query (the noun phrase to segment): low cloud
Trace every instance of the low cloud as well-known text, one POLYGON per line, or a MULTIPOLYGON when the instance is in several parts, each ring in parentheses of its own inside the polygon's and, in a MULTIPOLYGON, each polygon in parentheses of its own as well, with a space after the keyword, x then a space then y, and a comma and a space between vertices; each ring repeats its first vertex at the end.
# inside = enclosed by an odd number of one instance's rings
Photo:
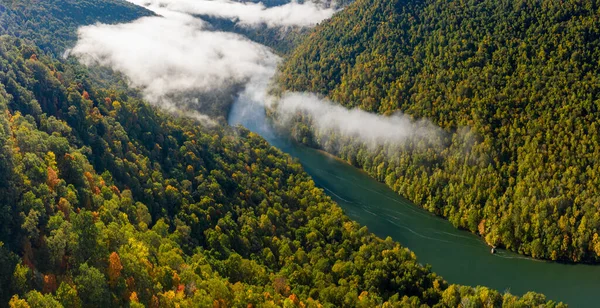
MULTIPOLYGON (((276 111, 281 123, 292 125, 295 117, 299 114, 307 115, 312 124, 312 129, 321 136, 332 134, 364 143, 370 147, 396 145, 415 139, 434 140, 441 130, 425 121, 413 121, 409 117, 399 114, 389 117, 373 114, 357 109, 350 110, 308 93, 285 93, 279 97, 269 96, 269 87, 280 59, 266 47, 235 34, 209 30, 207 23, 189 14, 197 11, 187 8, 177 9, 174 5, 175 1, 159 0, 146 4, 160 16, 143 18, 127 24, 111 25, 99 24, 80 28, 78 42, 70 53, 88 65, 102 65, 123 73, 134 87, 140 88, 148 101, 178 114, 185 114, 206 122, 211 116, 227 114, 231 103, 242 104, 271 108, 276 111)), ((235 4, 221 0, 209 1, 180 0, 178 5, 200 7, 206 2, 225 3, 232 6, 243 5, 249 9, 247 13, 231 10, 231 14, 242 20, 241 14, 248 14, 247 20, 264 21, 267 9, 252 11, 256 4, 235 4)), ((306 22, 303 11, 291 12, 292 20, 306 22)), ((131 0, 135 3, 142 0, 131 0)))
POLYGON ((70 53, 86 64, 108 66, 126 75, 134 87, 141 88, 146 98, 150 101, 168 108, 174 104, 173 96, 181 99, 181 93, 216 93, 226 91, 230 87, 250 82, 254 79, 264 80, 272 77, 279 58, 265 47, 236 34, 205 30, 207 25, 201 20, 185 14, 172 13, 164 17, 145 17, 128 24, 110 25, 101 24, 79 28, 79 40, 70 53))
POLYGON ((261 25, 265 24, 270 27, 286 27, 291 26, 308 27, 313 26, 326 19, 330 18, 337 10, 311 1, 300 3, 293 1, 283 5, 271 7, 266 7, 263 3, 241 2, 222 0, 128 0, 129 2, 152 9, 157 8, 178 12, 196 15, 204 15, 229 19, 237 22, 242 25, 251 26, 261 25))
POLYGON ((430 143, 435 143, 442 131, 430 122, 425 120, 415 121, 403 114, 397 113, 391 116, 384 116, 367 112, 358 108, 348 109, 338 104, 309 93, 285 93, 275 105, 283 123, 293 121, 293 117, 299 113, 309 116, 313 128, 320 135, 331 133, 358 140, 370 147, 389 145, 401 145, 408 140, 421 139, 427 139, 430 143))

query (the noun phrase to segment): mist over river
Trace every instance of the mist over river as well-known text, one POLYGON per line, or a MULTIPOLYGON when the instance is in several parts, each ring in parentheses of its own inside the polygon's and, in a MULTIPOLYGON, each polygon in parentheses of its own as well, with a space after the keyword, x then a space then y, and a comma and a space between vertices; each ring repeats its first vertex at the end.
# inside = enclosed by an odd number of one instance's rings
POLYGON ((313 128, 355 138, 369 145, 401 144, 409 138, 435 138, 442 130, 428 122, 414 122, 404 115, 381 116, 358 109, 349 110, 310 93, 285 93, 280 97, 271 96, 268 90, 281 59, 270 49, 237 34, 212 30, 207 23, 194 15, 201 13, 229 18, 234 12, 243 23, 288 27, 289 19, 279 17, 295 13, 298 28, 313 25, 331 16, 335 11, 308 4, 288 6, 275 10, 259 7, 255 14, 259 19, 248 19, 244 10, 232 10, 242 4, 226 2, 226 6, 210 9, 193 2, 127 0, 135 4, 143 5, 160 16, 145 17, 127 24, 108 25, 96 24, 80 28, 78 44, 70 52, 84 63, 108 66, 126 76, 132 86, 140 88, 146 100, 164 109, 184 111, 208 125, 214 123, 210 113, 198 104, 198 94, 224 93, 231 98, 227 89, 233 85, 243 87, 229 115, 229 125, 240 124, 261 135, 273 145, 297 158, 319 187, 323 188, 344 210, 347 215, 381 237, 390 237, 415 252, 421 263, 431 265, 434 272, 443 276, 448 282, 472 286, 480 285, 522 296, 527 291, 541 292, 554 301, 562 301, 575 307, 593 306, 600 296, 600 266, 564 264, 535 260, 502 250, 494 254, 482 239, 468 232, 457 230, 448 221, 434 216, 398 195, 385 185, 376 181, 361 171, 322 152, 293 143, 273 130, 265 116, 265 106, 277 106, 278 114, 291 115, 301 112, 310 115, 313 120, 313 128))
POLYGON ((448 282, 472 286, 482 285, 521 296, 528 291, 535 291, 545 294, 549 299, 566 303, 573 307, 593 307, 600 299, 600 266, 580 264, 565 264, 536 260, 503 250, 498 250, 495 255, 490 253, 490 247, 480 238, 466 231, 457 230, 447 221, 431 214, 398 195, 385 185, 376 181, 360 170, 317 150, 294 143, 273 130, 266 118, 263 105, 246 99, 239 99, 234 105, 230 113, 228 121, 230 125, 241 125, 262 136, 274 146, 298 159, 317 185, 325 190, 327 194, 341 206, 350 218, 368 227, 370 231, 384 238, 389 236, 414 252, 421 263, 431 265, 433 271, 443 276, 448 282))

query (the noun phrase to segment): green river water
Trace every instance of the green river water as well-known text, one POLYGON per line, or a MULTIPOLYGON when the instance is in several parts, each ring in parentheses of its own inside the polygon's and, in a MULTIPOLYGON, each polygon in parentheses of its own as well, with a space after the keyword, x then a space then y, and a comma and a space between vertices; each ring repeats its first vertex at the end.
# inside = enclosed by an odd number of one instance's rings
POLYGON ((431 214, 398 195, 387 186, 376 181, 360 170, 317 150, 293 143, 275 133, 267 123, 262 106, 237 102, 230 114, 229 123, 233 125, 240 124, 261 135, 272 144, 300 161, 307 173, 311 175, 317 185, 325 190, 343 209, 350 218, 368 227, 370 231, 384 238, 388 236, 415 252, 420 262, 431 265, 433 271, 443 276, 448 282, 473 286, 481 285, 518 295, 531 291, 543 293, 550 299, 566 303, 573 307, 600 307, 600 266, 577 264, 565 264, 535 260, 505 250, 498 250, 496 254, 491 254, 490 249, 482 239, 468 232, 456 229, 447 221, 431 214))

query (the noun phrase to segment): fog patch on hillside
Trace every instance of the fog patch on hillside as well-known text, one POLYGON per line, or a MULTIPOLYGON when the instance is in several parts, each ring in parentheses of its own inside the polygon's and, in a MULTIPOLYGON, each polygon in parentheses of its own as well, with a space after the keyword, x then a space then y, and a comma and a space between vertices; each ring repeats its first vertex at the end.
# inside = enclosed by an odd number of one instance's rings
POLYGON ((303 4, 296 1, 292 1, 286 4, 278 6, 268 7, 261 3, 229 1, 230 0, 128 0, 129 2, 155 10, 156 8, 195 15, 205 15, 209 16, 229 19, 242 25, 249 26, 266 25, 270 27, 287 27, 291 26, 308 27, 313 26, 326 19, 330 18, 336 11, 336 9, 310 1, 305 1, 303 4))
POLYGON ((79 41, 70 53, 87 65, 99 65, 109 67, 124 74, 128 79, 133 87, 140 88, 147 100, 167 109, 190 107, 206 111, 207 105, 235 97, 236 90, 254 79, 267 79, 272 76, 279 59, 267 48, 236 34, 210 31, 206 30, 207 25, 201 20, 185 14, 176 13, 161 17, 145 17, 131 23, 114 25, 100 24, 79 28, 79 41))
MULTIPOLYGON (((224 10, 242 20, 242 14, 249 14, 247 20, 265 23, 266 15, 272 21, 278 21, 273 16, 288 16, 267 12, 285 12, 285 6, 256 10, 256 4, 245 4, 220 0, 211 1, 131 0, 152 10, 160 16, 143 18, 127 24, 112 25, 98 24, 79 28, 79 40, 70 53, 86 64, 110 67, 126 76, 132 86, 140 89, 148 101, 164 109, 178 114, 189 115, 204 121, 227 115, 232 103, 259 105, 273 112, 279 127, 292 127, 298 124, 298 118, 309 126, 321 146, 329 139, 363 143, 367 148, 385 147, 394 150, 408 142, 412 142, 416 139, 434 143, 443 132, 427 121, 413 121, 410 117, 400 114, 383 116, 356 109, 348 109, 310 93, 284 93, 280 95, 271 95, 269 90, 280 59, 268 48, 237 34, 211 30, 207 22, 190 14, 199 13, 203 2, 216 2, 210 5, 230 5, 231 9, 224 10), (246 10, 237 11, 237 5, 243 5, 246 10)), ((304 10, 290 10, 291 21, 298 20, 307 24, 314 20, 304 15, 304 10)))

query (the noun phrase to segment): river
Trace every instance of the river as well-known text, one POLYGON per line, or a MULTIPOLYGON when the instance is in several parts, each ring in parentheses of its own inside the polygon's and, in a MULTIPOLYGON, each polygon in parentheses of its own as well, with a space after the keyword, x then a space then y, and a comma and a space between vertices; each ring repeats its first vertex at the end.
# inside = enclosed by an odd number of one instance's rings
POLYGON ((600 266, 580 264, 565 264, 536 260, 503 250, 498 250, 496 254, 491 254, 490 249, 481 238, 470 233, 456 229, 446 220, 435 216, 401 197, 384 184, 376 181, 360 170, 323 152, 294 143, 274 132, 265 119, 264 108, 260 105, 239 101, 233 106, 228 120, 231 125, 241 124, 250 130, 261 135, 270 143, 299 160, 308 174, 312 176, 316 184, 336 201, 350 218, 368 227, 370 231, 383 238, 388 236, 415 252, 420 262, 431 265, 433 271, 441 275, 450 283, 473 286, 482 285, 501 291, 508 291, 516 295, 522 295, 528 291, 542 292, 549 299, 566 303, 573 307, 594 307, 600 303, 600 266))

